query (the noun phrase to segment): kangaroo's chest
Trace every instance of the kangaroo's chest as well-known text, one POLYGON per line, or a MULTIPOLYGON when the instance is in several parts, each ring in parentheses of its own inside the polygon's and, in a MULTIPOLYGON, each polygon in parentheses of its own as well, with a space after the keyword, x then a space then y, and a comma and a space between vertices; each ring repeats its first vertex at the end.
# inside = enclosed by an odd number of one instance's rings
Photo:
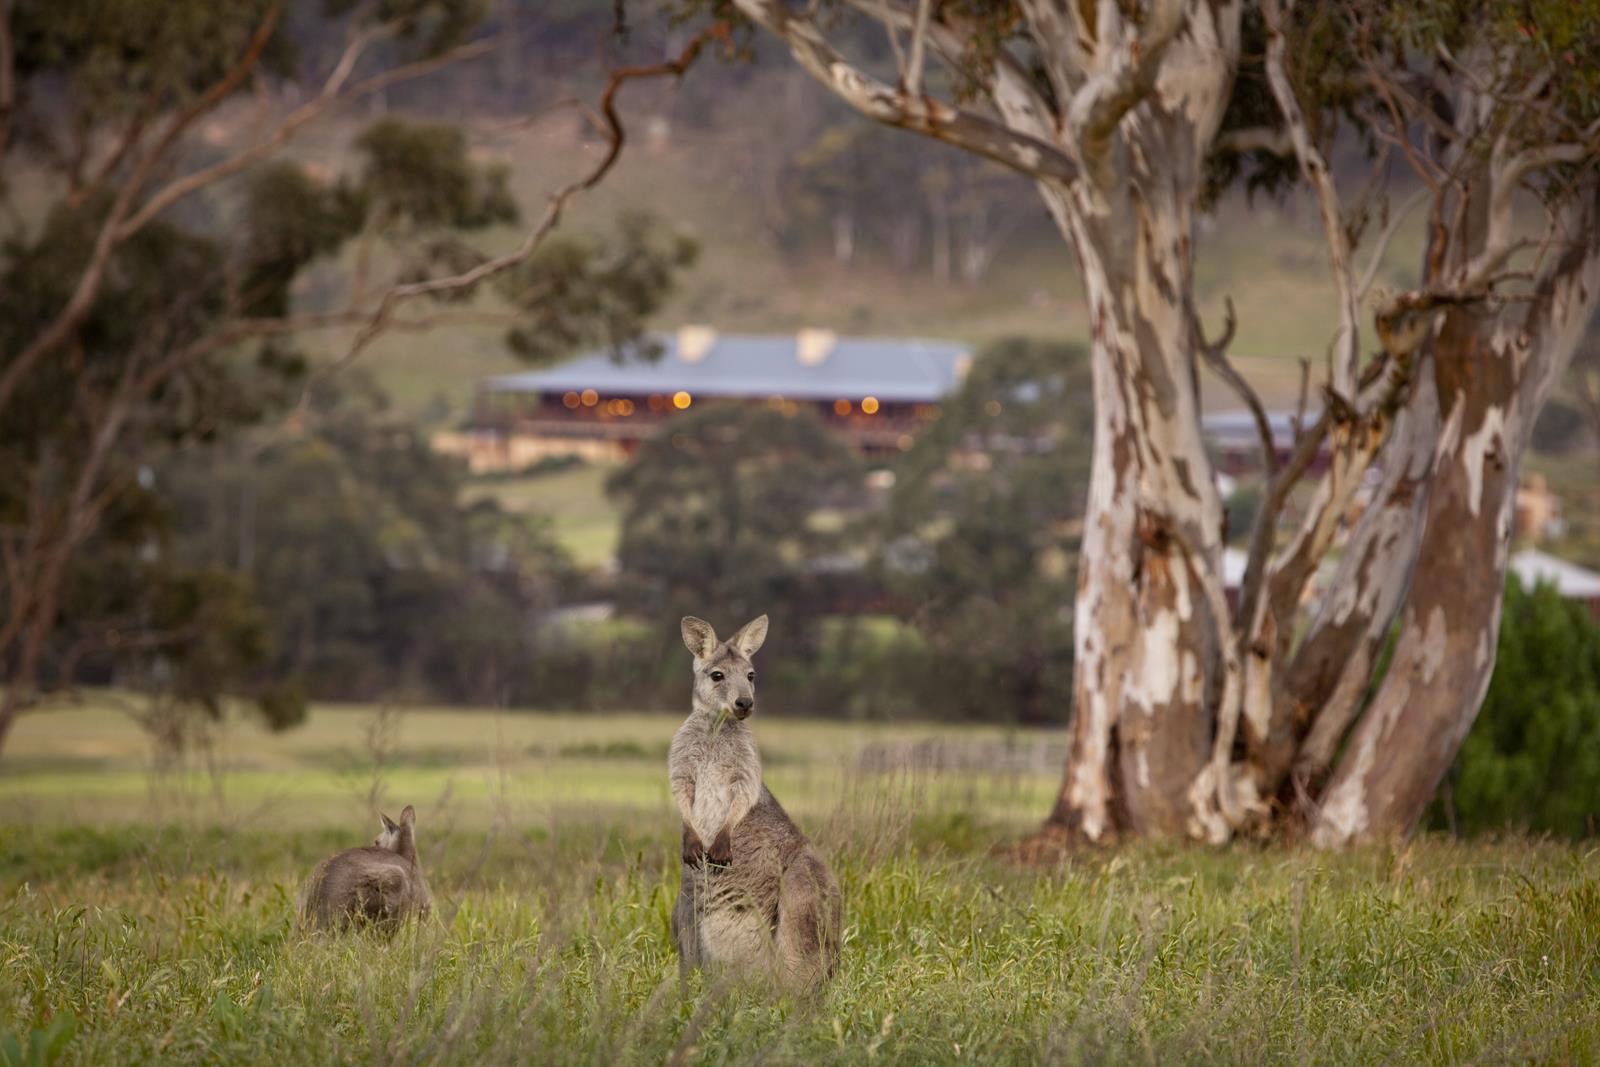
POLYGON ((707 843, 725 825, 743 816, 756 801, 760 791, 761 771, 759 757, 746 736, 724 734, 700 739, 694 775, 695 790, 692 808, 694 828, 707 843))

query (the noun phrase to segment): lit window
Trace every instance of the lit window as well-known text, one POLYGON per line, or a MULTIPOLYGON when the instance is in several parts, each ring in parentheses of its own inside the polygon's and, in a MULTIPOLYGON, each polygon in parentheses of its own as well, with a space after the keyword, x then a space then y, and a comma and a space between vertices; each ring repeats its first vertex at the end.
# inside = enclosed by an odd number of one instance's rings
POLYGON ((861 403, 861 409, 864 414, 871 415, 876 414, 880 408, 879 401, 874 396, 868 396, 863 399, 861 403))
POLYGON ((692 397, 687 391, 679 391, 674 394, 672 400, 673 406, 680 410, 688 409, 692 403, 692 397))
POLYGON ((581 394, 581 401, 584 406, 593 407, 598 403, 598 395, 596 391, 592 389, 585 389, 581 394))
POLYGON ((849 400, 841 398, 835 401, 833 407, 835 414, 841 417, 848 416, 852 410, 852 405, 849 400))
POLYGON ((566 408, 571 409, 577 408, 581 403, 580 398, 578 393, 571 391, 567 391, 563 398, 563 403, 566 408))

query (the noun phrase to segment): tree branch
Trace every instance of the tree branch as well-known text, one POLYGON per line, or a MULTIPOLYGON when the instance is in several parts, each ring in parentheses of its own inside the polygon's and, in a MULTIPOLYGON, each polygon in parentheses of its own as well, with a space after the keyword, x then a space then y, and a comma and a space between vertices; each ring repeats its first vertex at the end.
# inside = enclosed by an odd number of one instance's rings
POLYGON ((616 108, 616 98, 623 85, 631 81, 665 76, 680 77, 690 68, 709 39, 727 40, 727 27, 719 23, 705 30, 692 39, 676 59, 652 65, 620 68, 612 72, 599 107, 609 131, 609 145, 604 155, 588 173, 558 190, 552 197, 545 213, 514 250, 456 275, 390 287, 346 354, 325 372, 332 375, 359 356, 391 323, 397 306, 419 297, 466 290, 527 260, 559 222, 569 199, 597 185, 614 166, 625 144, 625 129, 616 108))
POLYGON ((1080 41, 1071 11, 1062 9, 1077 6, 1060 0, 1020 0, 1019 6, 1038 45, 1037 51, 1055 96, 1064 108, 1084 82, 1089 60, 1080 41))
MULTIPOLYGON (((1012 53, 1003 48, 996 49, 993 66, 985 79, 978 78, 1001 117, 1011 128, 1047 144, 1057 142, 1060 132, 1054 110, 1035 84, 1032 77, 1012 53)), ((965 41, 943 14, 930 20, 927 28, 929 43, 953 70, 967 62, 965 41)), ((916 15, 890 0, 845 0, 852 8, 880 19, 888 26, 912 29, 916 15)))
POLYGON ((1138 32, 1123 37, 1123 18, 1113 0, 1100 0, 1096 32, 1097 49, 1113 47, 1117 49, 1074 95, 1068 112, 1074 140, 1086 170, 1094 174, 1099 185, 1111 182, 1107 159, 1111 138, 1124 115, 1139 103, 1152 88, 1164 52, 1185 22, 1184 0, 1155 0, 1138 32))
POLYGON ((233 92, 255 67, 275 28, 282 9, 281 0, 271 5, 240 59, 190 107, 176 117, 153 146, 142 155, 132 174, 120 189, 95 240, 88 262, 67 304, 43 330, 11 360, 0 375, 0 413, 5 408, 35 364, 66 341, 88 313, 97 295, 112 253, 120 240, 123 221, 153 170, 191 124, 233 92))
POLYGON ((1200 319, 1191 299, 1185 302, 1196 349, 1209 368, 1245 403, 1255 424, 1262 451, 1262 461, 1269 478, 1275 475, 1279 466, 1273 432, 1259 396, 1250 384, 1227 359, 1226 351, 1234 336, 1237 324, 1234 306, 1231 296, 1225 299, 1225 323, 1223 336, 1213 343, 1205 338, 1200 319))
POLYGON ((915 98, 877 80, 849 63, 826 40, 814 22, 802 12, 790 10, 782 0, 733 0, 743 14, 784 41, 800 66, 852 108, 874 120, 950 142, 1034 178, 1051 178, 1070 183, 1080 172, 1072 159, 1054 145, 995 120, 925 97, 915 98))
POLYGON ((1514 197, 1523 179, 1534 171, 1564 163, 1581 163, 1592 159, 1598 146, 1593 143, 1564 143, 1533 146, 1506 158, 1511 130, 1509 126, 1496 141, 1490 163, 1491 191, 1484 247, 1465 268, 1460 287, 1468 290, 1485 288, 1511 257, 1517 247, 1512 235, 1514 197))
POLYGON ((1268 38, 1264 68, 1304 176, 1316 195, 1337 294, 1338 322, 1331 358, 1330 386, 1342 396, 1352 397, 1359 358, 1359 326, 1355 291, 1351 279, 1351 252, 1349 239, 1342 221, 1338 195, 1324 157, 1313 143, 1288 73, 1284 13, 1293 0, 1262 0, 1268 38))
POLYGON ((1263 126, 1234 129, 1220 133, 1213 142, 1213 150, 1220 153, 1241 154, 1256 151, 1266 152, 1274 155, 1286 157, 1295 155, 1295 147, 1288 130, 1263 126))
POLYGON ((494 47, 494 41, 478 41, 462 45, 443 54, 386 71, 359 82, 347 93, 339 93, 360 53, 373 42, 393 31, 385 26, 382 31, 363 35, 352 43, 316 97, 290 114, 270 137, 210 166, 175 180, 157 192, 121 228, 119 239, 126 239, 178 200, 245 169, 264 158, 290 139, 300 127, 320 116, 336 103, 342 104, 368 96, 397 83, 415 79, 453 64, 488 53, 494 47))
POLYGON ((1425 187, 1417 190, 1392 214, 1388 223, 1371 252, 1368 264, 1356 286, 1355 298, 1358 303, 1365 298, 1375 280, 1392 239, 1411 211, 1429 197, 1432 191, 1425 187))
POLYGON ((931 0, 918 0, 916 15, 912 30, 908 63, 902 86, 906 93, 914 98, 921 95, 921 86, 931 8, 931 0))

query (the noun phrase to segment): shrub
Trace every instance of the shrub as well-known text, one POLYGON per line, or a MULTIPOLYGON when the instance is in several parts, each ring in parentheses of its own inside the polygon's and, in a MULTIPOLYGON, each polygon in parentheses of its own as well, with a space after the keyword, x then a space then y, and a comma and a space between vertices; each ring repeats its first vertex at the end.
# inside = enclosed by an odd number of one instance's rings
POLYGON ((1459 833, 1472 833, 1508 827, 1575 837, 1593 833, 1600 814, 1600 629, 1580 603, 1563 599, 1548 584, 1525 590, 1513 574, 1508 584, 1499 638, 1496 668, 1483 705, 1429 818, 1435 826, 1453 824, 1459 833))

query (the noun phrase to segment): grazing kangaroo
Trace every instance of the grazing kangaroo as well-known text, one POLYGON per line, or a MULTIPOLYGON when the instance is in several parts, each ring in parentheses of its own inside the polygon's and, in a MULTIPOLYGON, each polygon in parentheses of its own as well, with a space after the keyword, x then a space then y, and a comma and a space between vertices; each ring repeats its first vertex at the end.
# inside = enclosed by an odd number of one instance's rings
POLYGON ((414 837, 415 811, 411 805, 404 807, 398 824, 382 814, 383 830, 371 846, 346 849, 318 863, 304 889, 301 902, 302 921, 312 929, 329 930, 367 924, 390 936, 411 916, 426 916, 431 910, 431 894, 418 861, 414 837))
POLYGON ((671 788, 682 818, 682 887, 671 920, 682 971, 712 963, 774 974, 785 987, 812 990, 831 974, 837 961, 841 923, 841 892, 826 863, 763 784, 760 757, 746 720, 754 709, 754 673, 750 659, 764 642, 769 622, 763 614, 720 644, 711 625, 691 616, 681 620, 682 637, 694 658, 693 710, 673 738, 668 761, 671 788))

